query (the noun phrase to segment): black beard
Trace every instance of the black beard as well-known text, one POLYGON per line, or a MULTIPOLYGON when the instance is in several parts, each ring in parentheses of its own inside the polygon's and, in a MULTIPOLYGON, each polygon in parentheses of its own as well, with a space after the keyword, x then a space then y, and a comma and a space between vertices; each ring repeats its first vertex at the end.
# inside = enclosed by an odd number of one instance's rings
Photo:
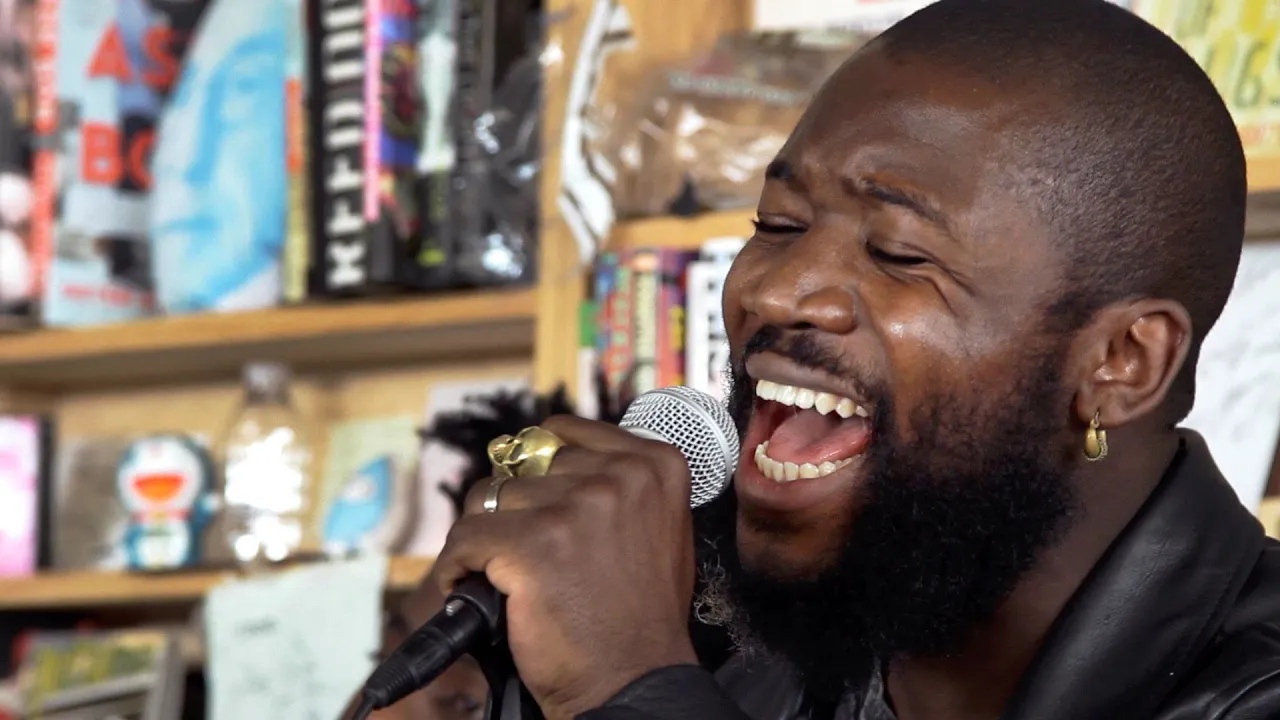
MULTIPOLYGON (((881 387, 865 387, 878 406, 867 462, 867 495, 834 566, 812 580, 784 580, 743 569, 735 546, 736 500, 731 491, 697 513, 703 592, 698 601, 701 620, 724 626, 745 651, 760 647, 789 661, 802 676, 810 708, 828 714, 843 697, 863 687, 873 671, 898 657, 942 657, 958 650, 974 627, 989 618, 1041 555, 1069 526, 1077 504, 1067 480, 1070 448, 1063 439, 1067 420, 1048 409, 1067 406, 1070 396, 1060 384, 1061 342, 1046 342, 1028 353, 1011 388, 991 388, 967 401, 956 395, 943 396, 909 414, 916 438, 910 442, 894 433, 896 408, 881 387)), ((730 405, 740 429, 745 427, 755 395, 741 364, 753 350, 765 346, 802 364, 838 372, 835 361, 802 337, 784 346, 778 332, 761 332, 736 364, 730 405)))

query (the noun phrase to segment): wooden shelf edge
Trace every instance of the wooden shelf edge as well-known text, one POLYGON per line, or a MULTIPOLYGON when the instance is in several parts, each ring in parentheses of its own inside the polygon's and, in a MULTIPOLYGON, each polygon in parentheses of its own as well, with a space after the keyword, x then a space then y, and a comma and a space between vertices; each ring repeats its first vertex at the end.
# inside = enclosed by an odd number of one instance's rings
MULTIPOLYGON (((229 571, 203 571, 158 575, 150 575, 113 572, 86 571, 82 572, 54 572, 19 578, 0 578, 0 611, 24 611, 66 609, 88 609, 165 604, 189 604, 199 602, 213 587, 237 575, 229 571)), ((431 568, 432 558, 392 557, 387 565, 387 592, 401 592, 414 589, 431 568)))
POLYGON ((235 378, 246 361, 271 360, 287 363, 301 373, 333 371, 440 361, 483 354, 532 353, 536 289, 525 287, 412 298, 341 302, 249 312, 157 318, 117 325, 75 329, 46 329, 0 337, 0 384, 22 392, 72 392, 174 383, 192 383, 235 378))
POLYGON ((8 364, 63 360, 88 356, 140 354, 216 345, 292 340, 338 333, 359 333, 513 320, 532 319, 534 292, 529 288, 421 297, 338 302, 235 313, 218 313, 150 318, 128 323, 80 328, 48 328, 0 336, 0 368, 8 364))

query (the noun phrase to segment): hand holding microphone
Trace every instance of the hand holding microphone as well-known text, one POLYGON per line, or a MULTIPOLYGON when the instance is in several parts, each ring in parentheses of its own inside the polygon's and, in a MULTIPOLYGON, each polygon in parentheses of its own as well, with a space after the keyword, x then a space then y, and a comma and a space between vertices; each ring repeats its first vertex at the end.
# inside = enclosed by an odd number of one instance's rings
MULTIPOLYGON (((519 676, 548 719, 571 718, 606 701, 633 680, 655 668, 698 662, 688 635, 688 616, 695 578, 692 520, 688 509, 720 494, 737 462, 737 436, 725 410, 710 397, 683 387, 641 395, 623 421, 623 428, 572 417, 551 418, 540 427, 563 445, 521 462, 550 464, 545 473, 480 482, 467 499, 465 515, 456 522, 428 580, 448 596, 462 579, 480 572, 505 598, 505 633, 519 676)), ((473 632, 466 628, 449 628, 444 614, 444 634, 473 632)))

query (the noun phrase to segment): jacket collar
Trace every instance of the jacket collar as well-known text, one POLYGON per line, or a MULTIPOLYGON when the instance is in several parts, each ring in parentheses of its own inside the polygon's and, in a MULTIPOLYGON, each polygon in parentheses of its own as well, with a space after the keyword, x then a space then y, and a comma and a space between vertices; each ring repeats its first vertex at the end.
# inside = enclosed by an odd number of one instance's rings
POLYGON ((1056 621, 1003 716, 1003 720, 1027 720, 1051 717, 1057 720, 1102 720, 1149 717, 1161 705, 1216 633, 1262 552, 1266 538, 1259 523, 1241 504, 1215 464, 1202 437, 1185 429, 1181 433, 1181 448, 1164 479, 1100 561, 1056 621))

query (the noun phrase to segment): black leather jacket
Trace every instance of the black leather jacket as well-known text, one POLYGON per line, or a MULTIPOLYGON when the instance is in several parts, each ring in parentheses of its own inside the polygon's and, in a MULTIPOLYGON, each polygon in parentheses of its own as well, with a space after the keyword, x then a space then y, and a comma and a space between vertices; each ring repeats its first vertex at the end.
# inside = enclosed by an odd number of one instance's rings
MULTIPOLYGON (((1200 435, 1183 431, 1181 450, 1163 481, 1127 529, 1119 537, 1060 615, 1000 720, 1280 720, 1280 544, 1265 537, 1262 528, 1224 480, 1200 435)), ((581 716, 581 720, 797 720, 802 691, 784 667, 734 658, 714 676, 696 667, 666 667, 634 682, 604 706, 581 716)))

